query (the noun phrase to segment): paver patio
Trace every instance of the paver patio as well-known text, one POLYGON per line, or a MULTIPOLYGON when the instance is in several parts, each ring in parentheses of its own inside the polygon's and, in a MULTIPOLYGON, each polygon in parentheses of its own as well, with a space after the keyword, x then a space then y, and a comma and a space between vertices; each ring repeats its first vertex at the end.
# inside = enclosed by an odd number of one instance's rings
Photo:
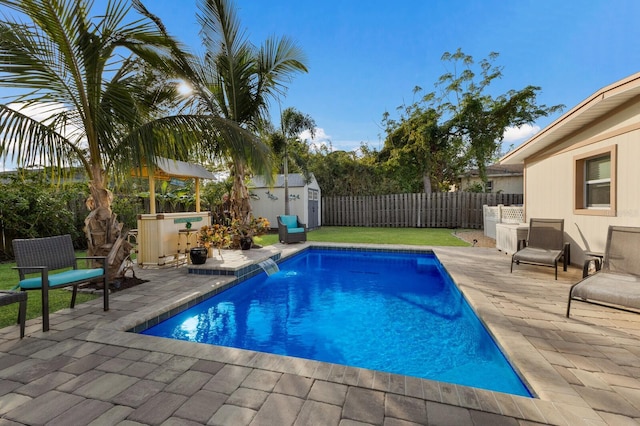
MULTIPOLYGON (((318 425, 501 425, 553 424, 557 425, 638 424, 640 420, 640 315, 575 302, 570 319, 564 317, 569 286, 580 278, 581 268, 571 268, 554 280, 552 269, 522 265, 509 274, 509 257, 495 249, 436 247, 434 251, 537 397, 526 398, 450 384, 294 358, 134 334, 125 331, 206 294, 229 281, 230 277, 187 274, 186 268, 136 269, 136 275, 150 282, 111 295, 111 311, 102 312, 101 298, 51 315, 51 331, 42 333, 40 319, 27 322, 27 336, 20 341, 18 325, 0 329, 0 425, 20 424, 101 425, 123 424, 318 425)), ((308 245, 276 246, 286 256, 308 245)))

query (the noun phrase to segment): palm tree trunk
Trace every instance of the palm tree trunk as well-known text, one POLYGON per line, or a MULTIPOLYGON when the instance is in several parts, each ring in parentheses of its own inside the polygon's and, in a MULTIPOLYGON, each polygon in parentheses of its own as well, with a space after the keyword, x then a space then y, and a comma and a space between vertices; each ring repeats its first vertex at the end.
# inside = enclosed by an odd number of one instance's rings
POLYGON ((117 222, 117 215, 112 212, 111 207, 113 197, 112 192, 105 188, 102 178, 95 178, 90 183, 90 195, 86 203, 90 211, 89 215, 85 219, 85 232, 88 243, 87 256, 107 256, 108 283, 120 277, 116 276, 122 263, 127 259, 130 253, 131 246, 126 239, 126 234, 122 234, 123 224, 117 222))
POLYGON ((237 219, 241 221, 242 224, 247 223, 250 217, 251 209, 249 192, 245 184, 245 166, 235 161, 234 166, 233 185, 230 199, 231 201, 231 213, 232 219, 237 219))

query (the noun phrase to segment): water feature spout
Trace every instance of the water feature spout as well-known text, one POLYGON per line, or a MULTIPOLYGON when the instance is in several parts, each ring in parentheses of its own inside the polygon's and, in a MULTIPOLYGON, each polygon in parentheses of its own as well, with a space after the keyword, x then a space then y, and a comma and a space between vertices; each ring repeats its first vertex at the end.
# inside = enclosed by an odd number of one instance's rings
POLYGON ((269 258, 257 263, 267 274, 269 276, 277 272, 279 272, 279 268, 277 264, 273 259, 269 258))

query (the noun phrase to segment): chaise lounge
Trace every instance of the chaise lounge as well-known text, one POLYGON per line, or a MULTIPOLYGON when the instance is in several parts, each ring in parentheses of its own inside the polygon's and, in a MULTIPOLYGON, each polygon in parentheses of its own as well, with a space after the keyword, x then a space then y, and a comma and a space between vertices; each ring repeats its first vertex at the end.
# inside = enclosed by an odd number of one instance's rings
POLYGON ((568 254, 568 245, 564 244, 564 219, 532 219, 530 221, 527 243, 526 247, 521 249, 512 255, 511 268, 511 272, 513 272, 513 264, 521 264, 519 263, 553 267, 555 268, 555 278, 557 281, 557 270, 558 262, 563 256, 563 270, 567 272, 568 254))
POLYGON ((281 243, 288 244, 294 242, 306 242, 306 225, 298 221, 298 216, 294 215, 283 215, 277 217, 279 236, 279 240, 281 243))
POLYGON ((571 287, 569 294, 566 316, 569 317, 572 300, 604 306, 631 312, 640 313, 640 257, 639 253, 640 241, 640 228, 635 227, 609 226, 604 257, 600 270, 594 274, 585 278, 571 287))

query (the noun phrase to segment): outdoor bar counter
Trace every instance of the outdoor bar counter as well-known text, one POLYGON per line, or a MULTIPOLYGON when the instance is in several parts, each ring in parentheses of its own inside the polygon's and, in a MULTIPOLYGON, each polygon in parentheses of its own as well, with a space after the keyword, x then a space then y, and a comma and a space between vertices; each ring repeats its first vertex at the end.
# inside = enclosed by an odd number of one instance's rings
POLYGON ((202 226, 211 224, 211 212, 200 212, 200 199, 199 195, 200 179, 214 179, 213 174, 200 165, 162 158, 158 158, 157 163, 153 169, 145 167, 132 172, 135 177, 149 177, 150 213, 138 215, 136 236, 137 248, 137 262, 139 267, 177 265, 189 262, 189 248, 194 247, 196 240, 195 234, 202 226), (156 213, 155 192, 155 179, 167 180, 195 178, 196 212, 167 213, 156 213))
POLYGON ((188 261, 188 249, 195 246, 195 233, 204 225, 210 225, 210 212, 185 212, 179 213, 144 214, 138 216, 138 234, 137 239, 138 247, 137 262, 140 267, 149 266, 161 266, 170 265, 175 263, 180 264, 188 261), (191 228, 188 228, 187 222, 191 224, 191 228))

